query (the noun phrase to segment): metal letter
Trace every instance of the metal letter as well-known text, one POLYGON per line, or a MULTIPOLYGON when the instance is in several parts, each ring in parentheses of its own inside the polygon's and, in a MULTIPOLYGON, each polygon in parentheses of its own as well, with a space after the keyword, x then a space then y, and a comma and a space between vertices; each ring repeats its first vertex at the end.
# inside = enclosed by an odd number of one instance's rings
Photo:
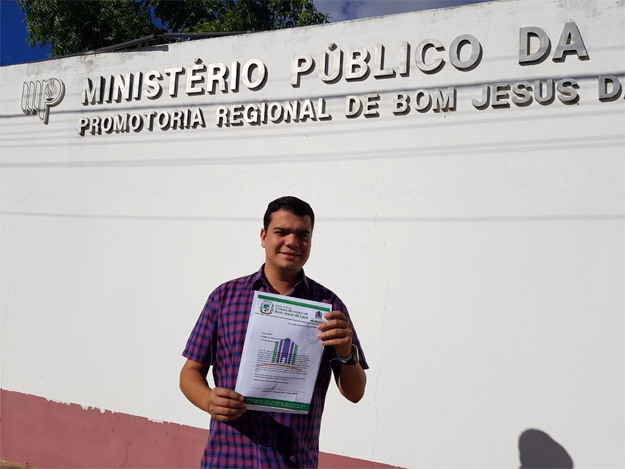
POLYGON ((369 72, 368 62, 370 55, 366 48, 348 49, 347 55, 348 57, 346 67, 345 80, 354 80, 366 77, 369 72))
POLYGON ((541 62, 548 54, 550 50, 550 41, 545 31, 537 27, 525 27, 520 29, 519 52, 519 64, 533 64, 541 62), (536 37, 539 41, 539 45, 536 51, 531 52, 531 46, 530 42, 532 37, 536 37))
POLYGON ((203 61, 199 58, 195 60, 195 64, 189 67, 189 72, 187 76, 186 88, 186 92, 188 95, 195 94, 199 94, 204 93, 204 89, 201 85, 204 81, 204 76, 200 75, 200 73, 206 71, 206 66, 201 62, 203 61), (196 83, 200 85, 196 87, 196 83))
POLYGON ((357 116, 360 112, 362 108, 362 104, 360 100, 357 96, 350 95, 346 96, 345 105, 345 117, 353 117, 357 116))
POLYGON ((261 60, 257 59, 250 59, 244 64, 242 72, 242 82, 247 88, 252 90, 261 87, 265 81, 267 74, 267 70, 265 64, 261 60), (255 80, 251 78, 255 67, 258 71, 255 80))
POLYGON ((450 47, 449 56, 450 61, 455 68, 459 70, 469 70, 475 67, 481 58, 482 52, 481 45, 475 36, 468 34, 463 34, 454 39, 450 47), (471 47, 471 54, 467 61, 463 61, 460 58, 460 51, 465 44, 469 44, 471 47))
POLYGON ((612 101, 617 99, 621 96, 622 86, 617 76, 611 75, 602 75, 598 77, 599 85, 599 101, 612 101), (608 88, 610 84, 611 89, 609 92, 608 88))
POLYGON ((325 51, 319 53, 319 59, 322 65, 322 70, 319 71, 319 76, 321 80, 328 83, 332 83, 340 78, 342 62, 342 51, 337 48, 336 44, 332 43, 327 48, 332 52, 325 51), (330 62, 332 62, 332 67, 330 72, 330 62), (330 58, 330 54, 332 54, 332 61, 330 58))
POLYGON ((423 41, 416 47, 415 52, 414 59, 417 66, 420 70, 426 73, 434 73, 444 66, 445 61, 439 57, 429 65, 425 63, 425 54, 428 49, 432 47, 438 51, 444 51, 445 49, 441 42, 436 39, 427 39, 423 41))
POLYGON ((557 62, 565 60, 565 54, 568 52, 575 52, 579 59, 584 60, 588 60, 589 56, 578 28, 575 22, 570 22, 565 24, 552 60, 557 62))
POLYGON ((509 96, 508 92, 510 89, 510 85, 507 83, 496 83, 491 86, 492 90, 492 102, 491 106, 494 108, 510 107, 510 103, 508 102, 509 96))
POLYGON ((432 102, 431 95, 425 90, 418 90, 415 92, 413 108, 419 112, 426 112, 431 106, 431 100, 432 102))
POLYGON ((366 94, 365 97, 365 105, 363 114, 367 117, 375 117, 379 116, 378 107, 379 109, 379 102, 378 102, 380 98, 379 94, 366 94))
POLYGON ((432 93, 433 99, 433 107, 435 111, 455 111, 456 107, 457 97, 457 92, 455 87, 450 87, 445 90, 439 89, 432 93))
POLYGON ((395 73, 393 69, 384 69, 385 49, 382 44, 376 44, 374 48, 374 64, 373 77, 392 77, 395 73))
POLYGON ((560 94, 558 97, 562 103, 567 104, 575 104, 579 99, 579 95, 577 91, 579 87, 578 83, 574 79, 570 78, 565 78, 557 82, 557 89, 560 94))
POLYGON ((291 62, 291 85, 294 87, 298 87, 300 83, 300 75, 306 74, 310 72, 314 67, 314 62, 311 56, 307 55, 300 55, 296 56, 293 56, 291 62))
POLYGON ((396 94, 394 100, 393 98, 393 103, 394 107, 393 112, 395 114, 406 114, 409 110, 408 100, 408 96, 406 92, 401 92, 396 94))

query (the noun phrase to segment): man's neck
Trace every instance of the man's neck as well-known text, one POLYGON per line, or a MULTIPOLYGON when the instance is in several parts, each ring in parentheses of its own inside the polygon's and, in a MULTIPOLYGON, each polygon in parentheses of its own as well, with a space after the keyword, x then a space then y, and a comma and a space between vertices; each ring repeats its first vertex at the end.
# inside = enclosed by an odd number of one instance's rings
POLYGON ((301 271, 296 274, 289 274, 281 272, 275 272, 265 266, 264 269, 264 274, 270 289, 274 293, 285 295, 291 292, 303 276, 303 271, 301 271))

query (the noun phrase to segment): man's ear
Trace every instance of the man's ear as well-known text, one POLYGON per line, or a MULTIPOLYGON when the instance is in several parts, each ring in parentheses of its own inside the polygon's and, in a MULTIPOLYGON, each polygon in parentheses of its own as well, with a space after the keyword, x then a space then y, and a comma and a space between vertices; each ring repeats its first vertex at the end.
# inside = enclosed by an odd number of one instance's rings
POLYGON ((264 228, 262 228, 260 233, 261 245, 264 249, 265 245, 266 232, 264 228))

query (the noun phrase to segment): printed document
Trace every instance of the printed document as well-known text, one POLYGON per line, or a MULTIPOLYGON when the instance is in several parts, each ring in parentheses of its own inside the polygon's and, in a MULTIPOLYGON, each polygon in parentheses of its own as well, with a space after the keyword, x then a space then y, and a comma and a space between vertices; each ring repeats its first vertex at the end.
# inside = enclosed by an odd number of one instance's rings
POLYGON ((332 305, 324 303, 257 291, 254 296, 235 390, 244 396, 247 409, 295 413, 308 413, 323 351, 323 346, 317 336, 319 332, 316 326, 325 321, 324 315, 332 309, 332 305))

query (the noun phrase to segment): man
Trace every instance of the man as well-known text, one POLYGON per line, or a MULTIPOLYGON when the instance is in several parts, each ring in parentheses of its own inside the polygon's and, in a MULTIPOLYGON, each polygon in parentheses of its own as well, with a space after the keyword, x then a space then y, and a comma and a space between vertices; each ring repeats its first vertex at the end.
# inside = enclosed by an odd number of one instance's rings
POLYGON ((257 273, 230 281, 217 288, 210 296, 191 334, 183 354, 187 359, 180 373, 180 388, 191 402, 211 415, 210 433, 202 461, 202 467, 244 468, 317 467, 319 434, 322 414, 330 377, 333 372, 340 393, 352 402, 358 402, 364 394, 366 379, 364 369, 368 368, 345 306, 335 294, 305 275, 303 269, 310 253, 315 214, 307 203, 295 197, 282 197, 270 203, 265 214, 260 239, 266 255, 265 263, 257 273), (332 311, 325 315, 326 321, 319 325, 319 338, 324 347, 321 363, 314 390, 309 414, 246 411, 243 395, 234 391, 253 297, 255 290, 285 295, 332 304, 332 311), (211 365, 215 386, 210 389, 206 377, 211 365))

